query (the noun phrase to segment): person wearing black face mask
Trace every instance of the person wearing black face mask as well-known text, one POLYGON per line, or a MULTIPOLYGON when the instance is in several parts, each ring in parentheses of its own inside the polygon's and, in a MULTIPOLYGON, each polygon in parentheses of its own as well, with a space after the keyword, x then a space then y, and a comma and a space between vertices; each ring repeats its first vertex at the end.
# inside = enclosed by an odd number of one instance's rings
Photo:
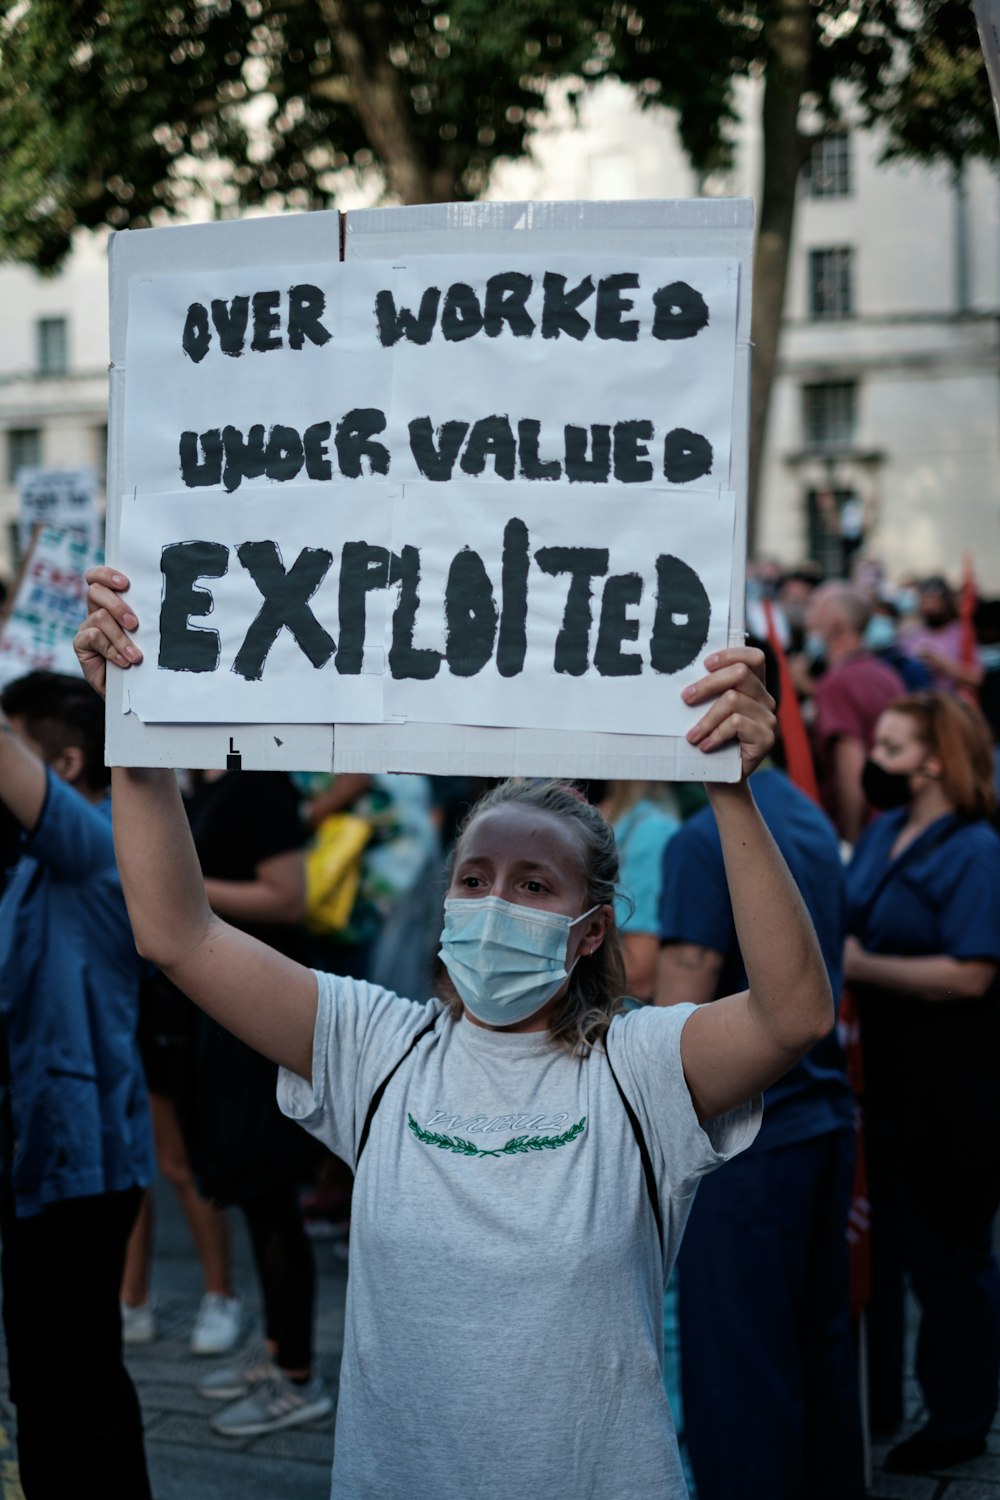
POLYGON ((1000 839, 988 821, 994 809, 992 746, 983 716, 950 694, 932 693, 899 699, 881 716, 863 779, 867 799, 886 810, 859 839, 848 873, 848 930, 844 973, 857 998, 863 1032, 865 1129, 871 1208, 872 1296, 868 1320, 872 1428, 888 1435, 902 1420, 903 1276, 907 1272, 921 1308, 916 1370, 927 1413, 926 1425, 889 1451, 884 1466, 894 1472, 926 1472, 979 1455, 996 1411, 1000 1357, 1000 1269, 991 1251, 991 1229, 1000 1201, 1000 991, 996 980, 1000 965, 1000 839))

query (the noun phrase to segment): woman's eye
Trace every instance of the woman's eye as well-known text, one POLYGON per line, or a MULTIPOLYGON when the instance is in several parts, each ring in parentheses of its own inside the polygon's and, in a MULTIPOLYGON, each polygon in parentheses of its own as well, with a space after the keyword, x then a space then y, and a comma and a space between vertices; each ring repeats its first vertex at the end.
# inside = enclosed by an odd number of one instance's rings
POLYGON ((536 880, 530 880, 525 882, 525 889, 532 894, 539 894, 543 892, 545 888, 543 884, 536 880))
POLYGON ((464 887, 472 889, 477 887, 482 883, 480 877, 472 875, 467 875, 462 877, 460 882, 464 887))

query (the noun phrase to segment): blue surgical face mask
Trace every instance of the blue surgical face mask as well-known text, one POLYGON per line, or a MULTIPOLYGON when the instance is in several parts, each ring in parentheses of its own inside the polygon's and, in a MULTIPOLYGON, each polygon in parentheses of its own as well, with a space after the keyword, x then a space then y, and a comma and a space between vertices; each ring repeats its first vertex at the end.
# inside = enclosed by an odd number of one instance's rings
POLYGON ((1000 643, 987 645, 979 645, 978 650, 980 661, 984 671, 993 672, 1000 668, 1000 643))
POLYGON ((558 991, 569 977, 566 962, 570 929, 598 909, 596 905, 577 917, 507 902, 498 896, 447 898, 439 954, 463 1003, 475 1018, 491 1026, 510 1026, 535 1015, 558 991))
POLYGON ((804 643, 804 652, 810 664, 816 664, 825 659, 826 651, 826 637, 816 631, 808 631, 804 643))
POLYGON ((864 640, 867 647, 874 652, 883 651, 894 645, 897 637, 897 627, 895 621, 889 616, 882 614, 873 614, 869 620, 864 633, 864 640))

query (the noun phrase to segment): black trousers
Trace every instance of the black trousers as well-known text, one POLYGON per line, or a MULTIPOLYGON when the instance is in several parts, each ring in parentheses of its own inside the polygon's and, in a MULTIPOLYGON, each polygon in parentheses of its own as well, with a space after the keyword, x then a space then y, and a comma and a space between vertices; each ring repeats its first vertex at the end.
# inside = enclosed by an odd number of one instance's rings
POLYGON ((17 1443, 21 1485, 28 1500, 150 1500, 140 1408, 136 1392, 123 1362, 119 1294, 126 1245, 138 1208, 142 1192, 137 1187, 124 1192, 66 1200, 28 1218, 16 1219, 7 1193, 0 1194, 0 1269, 12 1399, 17 1409, 17 1443))

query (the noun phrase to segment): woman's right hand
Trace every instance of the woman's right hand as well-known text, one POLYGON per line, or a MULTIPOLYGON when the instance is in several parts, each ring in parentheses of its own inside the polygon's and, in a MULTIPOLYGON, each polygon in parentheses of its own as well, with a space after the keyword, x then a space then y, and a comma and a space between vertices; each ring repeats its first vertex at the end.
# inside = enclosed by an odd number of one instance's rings
POLYGON ((142 652, 130 639, 129 632, 138 628, 138 618, 123 596, 131 583, 125 575, 104 565, 90 568, 85 575, 88 586, 87 601, 88 613, 74 639, 74 648, 87 681, 103 698, 106 690, 106 671, 108 661, 123 669, 142 661, 142 652))

